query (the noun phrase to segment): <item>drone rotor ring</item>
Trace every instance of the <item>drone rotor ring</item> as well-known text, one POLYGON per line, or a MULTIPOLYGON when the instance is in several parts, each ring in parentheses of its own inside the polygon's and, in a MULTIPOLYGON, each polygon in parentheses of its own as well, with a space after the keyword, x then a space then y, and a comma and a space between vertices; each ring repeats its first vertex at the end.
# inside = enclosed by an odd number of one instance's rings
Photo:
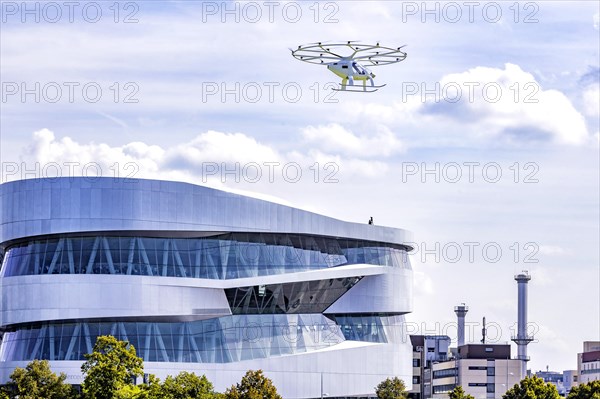
POLYGON ((385 65, 396 63, 405 60, 407 53, 401 50, 404 46, 395 49, 390 47, 381 46, 378 41, 375 45, 363 44, 356 44, 356 41, 349 41, 344 43, 325 43, 321 42, 298 46, 297 50, 292 50, 292 56, 301 61, 316 64, 322 64, 325 62, 334 62, 340 60, 357 60, 368 63, 372 66, 385 65), (349 49, 353 52, 348 55, 339 55, 340 50, 346 50, 349 49))

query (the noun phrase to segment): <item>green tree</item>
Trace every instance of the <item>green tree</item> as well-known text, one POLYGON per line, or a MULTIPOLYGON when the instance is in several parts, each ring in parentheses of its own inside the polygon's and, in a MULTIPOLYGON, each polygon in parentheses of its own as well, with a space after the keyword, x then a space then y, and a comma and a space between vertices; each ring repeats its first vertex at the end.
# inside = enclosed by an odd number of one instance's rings
POLYGON ((200 377, 193 373, 189 373, 184 371, 174 377, 170 376, 167 377, 162 385, 163 398, 172 399, 191 399, 195 398, 202 399, 212 399, 214 396, 213 385, 204 375, 200 377))
POLYGON ((405 385, 403 381, 397 377, 392 378, 388 378, 380 383, 376 388, 376 394, 379 399, 403 399, 407 397, 407 393, 405 385))
POLYGON ((521 380, 519 384, 516 384, 503 395, 503 399, 560 399, 560 396, 556 387, 556 386, 550 383, 546 383, 540 378, 536 376, 532 376, 521 380))
POLYGON ((270 379, 263 375, 262 370, 252 371, 254 370, 249 370, 242 379, 241 382, 230 388, 225 392, 225 399, 283 399, 277 392, 277 390, 270 379))
POLYGON ((113 399, 119 390, 129 385, 134 385, 132 380, 143 374, 143 360, 137 356, 135 348, 127 342, 117 340, 114 336, 99 336, 94 346, 92 354, 85 354, 86 361, 81 368, 85 376, 82 386, 84 398, 95 399, 113 399))
POLYGON ((466 395, 464 389, 459 385, 454 388, 449 394, 450 399, 473 399, 475 398, 471 395, 467 394, 466 395))
POLYGON ((581 384, 575 387, 573 387, 567 397, 567 399, 600 399, 600 379, 595 381, 591 381, 587 383, 581 384))
POLYGON ((33 360, 24 369, 17 367, 10 376, 10 380, 7 392, 3 395, 0 394, 0 398, 4 397, 24 399, 36 399, 40 398, 51 399, 62 399, 74 397, 74 393, 72 389, 71 385, 65 383, 66 377, 65 373, 58 375, 51 371, 48 360, 33 360))
POLYGON ((147 399, 163 399, 164 397, 163 388, 159 379, 155 375, 151 374, 148 376, 148 380, 144 388, 145 395, 144 398, 147 399))
POLYGON ((120 388, 114 392, 113 399, 147 399, 148 395, 146 391, 141 387, 136 385, 128 384, 130 385, 125 385, 120 388))

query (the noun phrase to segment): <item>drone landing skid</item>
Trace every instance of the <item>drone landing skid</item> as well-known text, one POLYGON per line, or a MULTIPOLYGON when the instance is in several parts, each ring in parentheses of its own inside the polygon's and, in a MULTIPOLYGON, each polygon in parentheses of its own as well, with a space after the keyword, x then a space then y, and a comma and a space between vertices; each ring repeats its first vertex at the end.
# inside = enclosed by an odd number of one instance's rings
POLYGON ((341 88, 332 88, 333 91, 350 92, 362 92, 371 93, 376 91, 385 86, 387 86, 385 84, 381 85, 370 86, 348 85, 346 85, 340 84, 341 88))

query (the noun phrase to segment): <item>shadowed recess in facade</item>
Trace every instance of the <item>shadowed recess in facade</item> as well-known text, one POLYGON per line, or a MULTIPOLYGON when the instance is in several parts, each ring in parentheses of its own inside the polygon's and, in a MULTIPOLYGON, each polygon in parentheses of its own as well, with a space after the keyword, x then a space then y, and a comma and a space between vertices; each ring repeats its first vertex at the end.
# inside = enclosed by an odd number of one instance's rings
POLYGON ((294 283, 262 285, 256 286, 225 289, 226 296, 233 314, 264 314, 321 313, 325 310, 359 281, 362 277, 348 277, 344 278, 312 281, 303 281, 294 283))

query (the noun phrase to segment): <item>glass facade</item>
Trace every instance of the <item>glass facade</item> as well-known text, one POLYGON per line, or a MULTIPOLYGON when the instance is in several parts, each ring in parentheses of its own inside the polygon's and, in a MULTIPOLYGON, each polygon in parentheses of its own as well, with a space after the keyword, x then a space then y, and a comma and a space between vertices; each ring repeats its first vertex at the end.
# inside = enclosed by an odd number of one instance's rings
POLYGON ((308 352, 329 347, 345 340, 339 326, 321 314, 308 315, 239 315, 192 322, 65 322, 43 323, 20 328, 4 333, 0 361, 29 361, 35 359, 60 360, 84 360, 84 354, 91 352, 97 337, 103 335, 112 335, 121 340, 127 341, 135 347, 138 355, 146 361, 167 362, 224 363, 308 352))
MULTIPOLYGON (((0 361, 29 361, 34 359, 63 360, 84 360, 84 354, 90 353, 98 335, 111 335, 131 343, 145 361, 170 362, 226 363, 308 352, 329 347, 347 340, 377 343, 402 342, 403 316, 341 314, 324 316, 324 311, 361 280, 360 276, 343 278, 230 288, 224 290, 233 315, 208 320, 167 322, 114 320, 45 322, 11 327, 4 334, 0 354, 0 361)), ((115 236, 57 237, 35 240, 11 246, 5 251, 0 277, 51 274, 112 274, 217 279, 228 279, 261 276, 322 269, 351 264, 369 264, 409 269, 405 249, 398 246, 374 242, 287 234, 229 233, 201 238, 120 237, 115 236)))
POLYGON ((196 238, 119 237, 111 236, 81 237, 58 237, 32 241, 8 247, 2 263, 1 277, 47 274, 109 274, 180 277, 215 279, 229 279, 270 275, 321 269, 351 264, 367 264, 396 267, 408 267, 405 250, 402 246, 366 241, 286 234, 256 233, 230 233, 210 237, 196 238))
POLYGON ((404 316, 400 315, 389 316, 369 315, 361 315, 348 314, 344 315, 327 315, 339 325, 346 340, 379 343, 395 343, 406 342, 407 337, 404 336, 403 326, 404 320, 404 316))
POLYGON ((226 363, 308 352, 333 346, 346 340, 377 343, 404 343, 403 328, 404 316, 365 316, 349 315, 325 316, 321 314, 282 315, 236 315, 206 320, 186 322, 153 322, 107 321, 37 323, 33 325, 17 327, 4 334, 0 355, 0 361, 30 361, 34 359, 61 360, 84 360, 84 354, 91 352, 97 337, 103 335, 112 335, 121 340, 127 341, 135 347, 138 355, 146 361, 169 362, 226 363))

